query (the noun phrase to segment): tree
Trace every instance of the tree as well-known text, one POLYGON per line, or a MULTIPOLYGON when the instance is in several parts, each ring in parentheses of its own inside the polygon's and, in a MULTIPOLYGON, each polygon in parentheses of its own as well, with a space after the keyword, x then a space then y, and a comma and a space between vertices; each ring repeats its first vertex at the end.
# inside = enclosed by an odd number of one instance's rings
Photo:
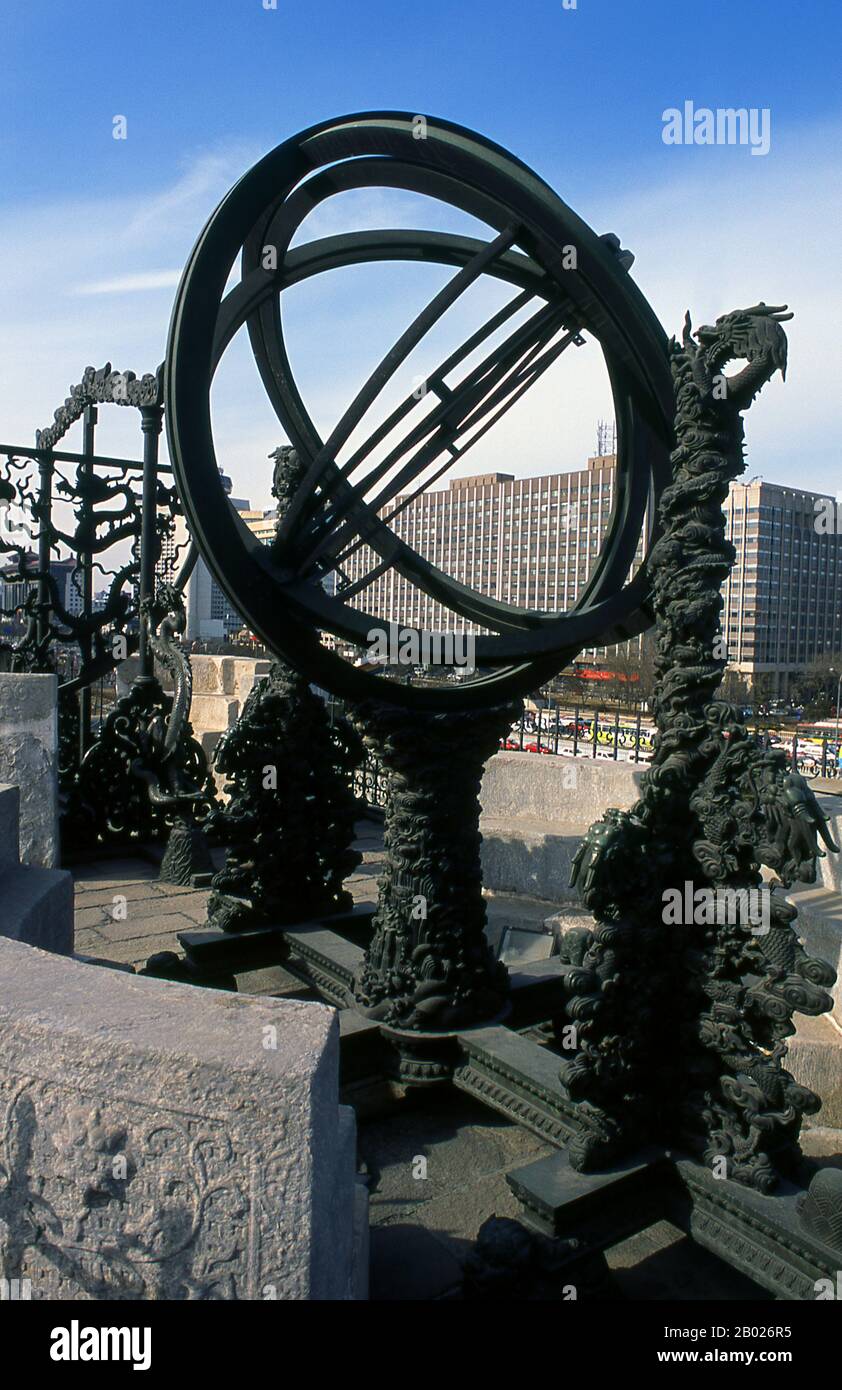
POLYGON ((582 703, 588 698, 587 683, 579 674, 572 665, 563 671, 549 683, 546 689, 558 700, 576 705, 582 703))
POLYGON ((799 673, 793 682, 791 689, 796 699, 805 706, 805 710, 813 717, 824 718, 835 714, 838 696, 839 682, 842 675, 842 653, 824 653, 815 659, 804 671, 799 673))
POLYGON ((730 667, 725 670, 721 689, 723 697, 727 702, 737 707, 745 707, 749 702, 749 692, 747 683, 744 677, 734 669, 730 667))
POLYGON ((608 664, 608 669, 612 677, 611 681, 605 683, 604 690, 606 697, 626 708, 631 709, 650 702, 654 694, 656 678, 654 641, 650 633, 644 633, 641 637, 621 644, 612 650, 608 664))

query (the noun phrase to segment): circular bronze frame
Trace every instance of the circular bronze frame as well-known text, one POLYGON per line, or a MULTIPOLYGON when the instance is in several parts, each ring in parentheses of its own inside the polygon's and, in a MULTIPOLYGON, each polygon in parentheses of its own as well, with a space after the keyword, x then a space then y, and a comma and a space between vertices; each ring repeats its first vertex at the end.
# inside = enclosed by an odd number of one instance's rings
MULTIPOLYGON (((206 224, 183 272, 172 315, 165 373, 166 418, 171 459, 191 531, 207 563, 248 624, 272 649, 325 688, 351 699, 380 698, 405 707, 462 710, 529 693, 585 648, 619 642, 649 627, 647 563, 626 585, 649 503, 657 516, 657 501, 670 476, 673 398, 665 333, 609 242, 593 233, 525 164, 481 136, 446 121, 426 117, 420 139, 418 118, 406 113, 366 113, 319 124, 273 149, 234 185, 206 224), (296 389, 286 351, 280 307, 282 289, 329 268, 385 259, 418 259, 491 273, 542 299, 600 341, 614 396, 618 438, 615 503, 602 551, 587 585, 570 612, 553 614, 524 609, 487 598, 461 585, 406 546, 341 477, 330 444, 321 439, 296 389), (414 687, 355 668, 320 642, 321 629, 362 645, 378 620, 295 570, 294 516, 287 542, 266 547, 248 529, 227 501, 214 449, 209 391, 224 348, 246 323, 261 377, 279 421, 309 469, 292 505, 303 511, 324 485, 344 502, 344 516, 385 561, 454 611, 493 632, 476 640, 476 663, 486 674, 459 685, 414 687), (499 231, 494 244, 436 232, 353 233, 288 249, 297 227, 314 205, 337 192, 365 186, 394 187, 420 192, 459 208, 499 231), (226 296, 225 287, 238 255, 242 255, 242 279, 226 296), (275 248, 275 267, 263 268, 265 246, 275 248), (569 247, 576 247, 575 268, 567 267, 569 247)), ((390 372, 381 366, 360 394, 369 404, 390 372)), ((394 370, 396 348, 385 362, 394 370)))

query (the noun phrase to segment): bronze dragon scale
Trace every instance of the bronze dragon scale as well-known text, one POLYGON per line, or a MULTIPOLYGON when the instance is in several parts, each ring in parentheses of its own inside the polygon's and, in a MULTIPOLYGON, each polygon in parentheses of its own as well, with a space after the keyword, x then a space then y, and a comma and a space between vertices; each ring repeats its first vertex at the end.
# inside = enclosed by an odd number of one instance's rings
POLYGON ((688 314, 681 342, 669 344, 677 408, 672 480, 660 503, 661 534, 650 559, 657 642, 656 749, 637 804, 629 811, 610 810, 591 827, 574 861, 573 880, 596 919, 594 931, 570 939, 567 1011, 576 1024, 577 1050, 563 1066, 562 1080, 582 1115, 582 1130, 571 1146, 571 1161, 581 1169, 596 1167, 630 1146, 653 1141, 678 1145, 742 1183, 767 1192, 801 1160, 798 1139, 802 1116, 818 1111, 820 1100, 783 1067, 794 1011, 816 1016, 830 1009, 834 970, 804 952, 793 926, 796 911, 779 890, 797 881, 815 882, 820 841, 837 851, 814 793, 779 751, 762 751, 730 705, 715 696, 727 661, 721 636, 721 588, 735 560, 722 511, 730 483, 744 471, 742 413, 776 371, 787 370, 786 309, 760 303, 692 332, 688 314), (759 927, 742 912, 674 924, 665 920, 664 900, 687 891, 707 888, 711 901, 746 901, 746 893, 764 894, 768 912, 759 927), (774 872, 780 885, 771 893, 761 876, 761 864, 774 872), (727 377, 724 369, 736 360, 747 364, 727 377))

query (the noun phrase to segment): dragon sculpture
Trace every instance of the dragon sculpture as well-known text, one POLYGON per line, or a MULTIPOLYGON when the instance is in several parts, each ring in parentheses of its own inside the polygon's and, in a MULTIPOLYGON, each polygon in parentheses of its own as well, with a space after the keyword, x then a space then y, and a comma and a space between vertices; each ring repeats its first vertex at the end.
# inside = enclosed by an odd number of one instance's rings
POLYGON ((629 811, 610 810, 589 830, 574 860, 572 879, 597 921, 593 931, 570 942, 566 983, 568 1016, 576 1023, 577 1049, 562 1069, 562 1081, 582 1113, 582 1130, 571 1146, 571 1161, 578 1169, 596 1168, 630 1146, 653 1141, 681 1145, 729 1177, 765 1193, 796 1170, 801 1158, 798 1137, 803 1116, 819 1110, 820 1098, 794 1080, 783 1064, 794 1011, 817 1016, 830 1008, 835 971, 803 950, 793 924, 797 912, 779 890, 796 882, 814 882, 821 846, 837 851, 821 808, 805 780, 788 766, 786 753, 760 749, 730 705, 715 696, 727 662, 720 627, 721 589, 737 556, 726 536, 722 509, 730 483, 744 471, 742 413, 777 370, 787 370, 786 308, 760 304, 724 316, 693 333, 688 314, 681 341, 669 343, 677 412, 672 481, 660 501, 661 534, 651 554, 652 603, 657 635, 656 749, 637 804, 629 811), (737 901, 740 911, 694 913, 680 925, 667 924, 666 894, 685 896, 688 885, 712 902, 737 901), (743 910, 751 892, 766 907, 759 923, 743 910), (760 873, 763 864, 778 877, 771 889, 760 873), (735 360, 746 365, 728 376, 724 369, 735 360))
POLYGON ((178 767, 175 755, 188 720, 192 701, 192 670, 188 657, 179 644, 186 627, 186 615, 182 595, 170 584, 162 584, 154 596, 141 601, 141 615, 147 629, 149 645, 159 665, 170 675, 173 686, 172 704, 165 721, 161 715, 150 725, 149 734, 159 752, 161 773, 150 780, 150 798, 159 803, 186 796, 192 801, 196 797, 197 787, 186 787, 184 771, 178 767))

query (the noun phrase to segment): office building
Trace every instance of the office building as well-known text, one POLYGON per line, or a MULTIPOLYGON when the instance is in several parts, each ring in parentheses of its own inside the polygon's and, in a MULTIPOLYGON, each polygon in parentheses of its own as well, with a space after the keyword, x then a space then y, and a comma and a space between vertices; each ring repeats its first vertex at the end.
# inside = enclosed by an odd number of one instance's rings
MULTIPOLYGON (((402 540, 456 580, 484 594, 519 607, 553 611, 568 610, 588 583, 610 518, 615 492, 615 456, 600 455, 590 458, 585 470, 524 478, 498 473, 452 479, 448 488, 428 491, 409 503, 389 524, 402 540)), ((394 571, 386 571, 351 600, 354 605, 388 621, 399 621, 429 631, 481 631, 475 624, 453 614, 394 571)), ((343 562, 340 577, 356 584, 380 559, 365 545, 343 562)), ((635 563, 639 564, 644 548, 640 542, 635 563)), ((400 496, 390 506, 390 511, 402 505, 400 496)))
MULTIPOLYGON (((438 567, 477 591, 521 607, 555 611, 570 609, 587 582, 606 531, 614 499, 615 455, 599 454, 580 471, 524 478, 498 473, 453 479, 447 488, 429 491, 410 501, 390 523, 397 535, 438 567)), ((764 694, 786 694, 791 676, 826 654, 842 652, 842 536, 822 533, 815 523, 821 494, 755 479, 732 484, 726 506, 726 532, 737 549, 737 564, 723 591, 723 623, 731 666, 752 690, 762 689, 764 694)), ((430 631, 473 629, 394 571, 386 571, 350 599, 353 604, 387 622, 401 622, 430 631)), ((345 558, 339 577, 355 584, 376 566, 379 558, 365 545, 345 558)), ((398 497, 389 505, 392 512, 405 500, 398 497)), ((590 658, 606 657, 605 651, 585 653, 590 658)), ((633 570, 639 565, 643 547, 639 546, 633 570)))
MULTIPOLYGON (((244 628, 243 619, 219 585, 200 555, 187 585, 185 596, 187 624, 185 636, 189 640, 228 640, 244 628)), ((253 509, 245 499, 231 499, 233 505, 250 530, 264 543, 269 543, 273 537, 276 520, 276 512, 253 509)))
POLYGON ((817 525, 818 505, 827 495, 755 479, 731 485, 726 507, 727 533, 737 551, 737 563, 723 590, 724 604, 723 622, 728 641, 729 662, 752 689, 761 688, 765 694, 786 695, 792 676, 823 656, 842 653, 842 537, 837 531, 825 533, 817 525))

